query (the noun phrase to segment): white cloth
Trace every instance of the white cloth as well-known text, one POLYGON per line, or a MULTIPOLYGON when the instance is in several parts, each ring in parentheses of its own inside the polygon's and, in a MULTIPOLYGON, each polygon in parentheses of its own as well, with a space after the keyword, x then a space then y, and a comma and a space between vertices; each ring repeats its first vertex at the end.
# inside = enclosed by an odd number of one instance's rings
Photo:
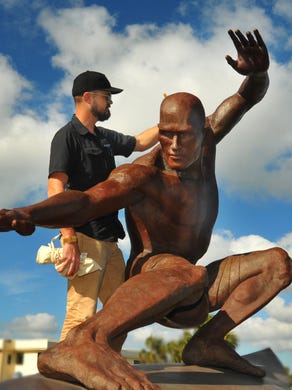
MULTIPOLYGON (((36 260, 37 264, 55 264, 55 268, 58 272, 58 268, 62 265, 63 248, 54 248, 54 242, 60 235, 55 236, 47 246, 43 245, 39 248, 37 253, 36 260)), ((82 276, 89 273, 93 272, 97 270, 102 270, 101 266, 97 263, 94 259, 87 257, 87 253, 82 252, 80 256, 80 266, 78 272, 73 276, 68 278, 72 279, 76 276, 82 276)), ((66 266, 65 270, 58 274, 66 277, 67 268, 66 266)))

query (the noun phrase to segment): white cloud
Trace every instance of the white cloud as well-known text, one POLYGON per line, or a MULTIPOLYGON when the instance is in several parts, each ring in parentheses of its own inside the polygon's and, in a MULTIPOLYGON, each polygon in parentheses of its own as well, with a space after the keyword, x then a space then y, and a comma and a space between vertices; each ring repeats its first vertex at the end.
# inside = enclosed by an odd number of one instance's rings
MULTIPOLYGON (((0 79, 2 91, 0 98, 0 113, 1 117, 0 138, 0 164, 2 168, 0 171, 0 182, 2 183, 0 195, 0 202, 1 206, 7 208, 24 200, 30 192, 32 195, 32 200, 39 199, 44 197, 44 189, 46 185, 50 142, 54 132, 65 120, 60 108, 54 103, 47 107, 47 114, 49 118, 43 119, 37 112, 32 109, 26 108, 34 92, 33 85, 27 80, 22 77, 12 66, 7 57, 0 55, 0 79)), ((40 92, 36 92, 40 96, 40 92)))
POLYGON ((6 323, 2 331, 0 329, 0 338, 28 338, 32 339, 41 338, 47 338, 49 337, 58 331, 58 326, 56 320, 54 316, 47 313, 40 313, 36 314, 28 314, 23 317, 14 318, 10 323, 6 323))
POLYGON ((292 327, 292 323, 283 322, 271 317, 265 319, 260 317, 254 317, 247 320, 236 328, 235 332, 236 332, 239 338, 241 344, 248 344, 253 346, 258 349, 267 348, 271 348, 275 352, 288 351, 292 351, 292 341, 291 337, 292 327))
POLYGON ((278 296, 277 296, 264 308, 265 312, 270 316, 275 318, 276 320, 286 322, 292 324, 292 303, 286 304, 285 303, 284 299, 278 296))
POLYGON ((251 195, 255 194, 260 198, 267 194, 279 197, 283 197, 291 201, 291 188, 288 183, 292 174, 292 161, 291 157, 292 141, 289 122, 290 115, 288 103, 292 88, 291 73, 291 64, 284 67, 272 62, 270 73, 271 85, 267 94, 263 101, 250 112, 235 129, 233 134, 226 138, 218 148, 218 174, 222 178, 226 190, 240 192, 251 195))
POLYGON ((1 6, 5 7, 6 8, 10 9, 14 8, 14 7, 19 5, 20 1, 23 1, 21 0, 1 0, 0 2, 1 6))
POLYGON ((274 12, 278 14, 285 18, 291 23, 292 17, 292 4, 290 0, 276 0, 274 6, 274 12))
POLYGON ((153 324, 152 326, 148 326, 135 330, 132 335, 133 337, 134 342, 140 342, 151 336, 160 337, 164 339, 166 341, 170 341, 174 339, 175 338, 179 338, 180 336, 183 332, 182 330, 177 330, 169 328, 164 327, 158 324, 153 324))
POLYGON ((53 135, 52 131, 58 127, 57 123, 53 121, 44 122, 34 114, 28 113, 14 115, 9 121, 9 135, 1 137, 0 144, 1 164, 6 168, 1 170, 0 175, 1 183, 6 183, 1 187, 0 200, 2 206, 7 208, 16 203, 19 205, 30 193, 36 195, 30 199, 31 202, 40 198, 44 198, 45 194, 44 190, 47 180, 50 141, 53 135))
POLYGON ((2 125, 0 130, 1 138, 6 135, 8 138, 7 125, 7 120, 11 118, 12 113, 16 106, 20 104, 20 99, 23 101, 31 89, 31 85, 28 80, 24 79, 13 67, 8 57, 3 56, 5 55, 0 54, 0 80, 1 84, 0 105, 1 123, 2 125))
POLYGON ((169 341, 178 339, 182 334, 184 330, 179 330, 175 329, 167 328, 155 323, 151 325, 139 328, 129 333, 124 346, 125 349, 134 349, 139 350, 145 347, 145 341, 148 337, 153 336, 159 338, 161 338, 167 342, 169 341))
MULTIPOLYGON (((49 151, 50 142, 55 130, 66 122, 62 109, 62 105, 55 100, 51 103, 50 98, 45 97, 46 103, 43 108, 38 107, 43 100, 42 91, 37 90, 33 82, 26 79, 12 66, 13 60, 0 53, 0 80, 1 84, 0 107, 1 124, 0 131, 0 180, 2 184, 0 194, 0 203, 2 207, 8 208, 24 201, 30 193, 30 202, 44 197, 47 178, 49 151)), ((17 2, 11 2, 4 5, 18 6, 17 2)))
POLYGON ((283 34, 285 38, 284 40, 283 38, 283 48, 286 50, 291 51, 292 47, 292 40, 291 33, 289 33, 290 30, 291 32, 292 10, 292 4, 290 0, 276 0, 274 6, 274 10, 275 14, 280 16, 282 18, 283 22, 283 34), (285 32, 285 31, 289 31, 288 32, 287 36, 285 32), (286 24, 287 28, 284 27, 286 24))
MULTIPOLYGON (((129 25, 119 32, 114 30, 116 20, 105 8, 97 6, 60 9, 54 11, 47 8, 40 13, 39 22, 49 41, 57 50, 51 60, 53 66, 63 70, 66 77, 58 81, 58 88, 52 85, 52 93, 40 115, 31 103, 30 111, 24 108, 30 102, 24 97, 38 96, 40 92, 34 89, 33 83, 23 78, 11 65, 6 57, 0 56, 0 77, 2 88, 0 99, 1 126, 0 153, 0 163, 2 167, 0 178, 5 185, 1 188, 0 201, 2 206, 8 207, 23 200, 28 193, 34 193, 35 199, 43 197, 46 182, 50 139, 59 127, 65 124, 72 112, 64 114, 64 106, 61 100, 64 96, 69 97, 74 76, 85 69, 97 69, 106 72, 113 84, 126 89, 122 95, 115 96, 111 119, 105 125, 128 133, 136 134, 158 122, 159 108, 164 92, 171 93, 180 90, 193 91, 201 97, 207 113, 211 113, 224 98, 237 90, 242 80, 226 63, 224 57, 228 53, 235 57, 235 50, 226 32, 231 23, 241 28, 257 26, 267 42, 273 44, 277 37, 275 33, 281 27, 273 25, 272 20, 258 6, 251 9, 237 6, 231 11, 226 2, 214 7, 208 15, 212 22, 205 28, 211 33, 209 39, 202 42, 201 38, 196 36, 189 25, 180 23, 164 25, 129 25)), ((273 195, 291 200, 292 158, 291 160, 292 140, 290 132, 290 98, 292 90, 291 64, 279 65, 271 55, 271 86, 265 99, 249 113, 226 139, 218 146, 217 171, 226 191, 232 191, 242 195, 247 194, 273 195)))
MULTIPOLYGON (((204 256, 198 261, 198 264, 205 265, 218 259, 224 258, 229 255, 244 253, 252 251, 263 250, 277 246, 282 248, 286 250, 291 258, 292 254, 292 233, 289 233, 284 236, 280 238, 276 242, 272 242, 261 236, 252 234, 253 235, 242 236, 237 238, 233 236, 232 232, 225 230, 212 234, 211 241, 208 250, 204 256)), ((285 289, 286 292, 292 291, 292 284, 285 289)))
POLYGON ((292 301, 286 302, 281 296, 277 296, 266 306, 264 307, 262 312, 267 314, 261 318, 258 314, 250 318, 237 327, 235 331, 239 338, 241 346, 246 344, 255 347, 256 349, 267 348, 271 348, 276 353, 287 351, 292 351, 292 341, 291 337, 292 329, 292 301))
POLYGON ((124 259, 127 260, 130 252, 130 240, 126 230, 126 228, 125 227, 126 236, 123 240, 119 240, 118 245, 121 250, 123 253, 124 259))
MULTIPOLYGON (((126 27, 124 31, 118 33, 114 32, 115 19, 105 8, 94 6, 85 8, 43 12, 39 20, 57 50, 57 54, 53 57, 53 64, 63 69, 70 77, 64 79, 63 92, 69 94, 73 76, 87 68, 105 70, 114 84, 125 88, 125 92, 114 99, 111 120, 107 123, 110 127, 136 133, 158 121, 158 109, 164 92, 171 93, 180 90, 195 91, 203 100, 207 113, 211 113, 224 98, 237 90, 242 79, 226 63, 224 57, 227 53, 235 56, 235 50, 226 32, 229 27, 237 26, 245 31, 247 26, 259 28, 267 43, 275 44, 275 30, 280 29, 265 13, 263 8, 255 7, 251 10, 242 6, 237 6, 232 10, 224 3, 212 9, 212 27, 214 35, 203 43, 192 31, 190 25, 172 24, 162 26, 150 25, 131 25, 126 27)), ((227 191, 234 191, 241 194, 250 194, 273 195, 291 200, 292 162, 291 158, 292 142, 290 131, 290 110, 289 105, 292 88, 289 65, 280 65, 271 57, 271 86, 265 99, 245 117, 230 136, 218 146, 218 175, 224 183, 227 191)))
POLYGON ((34 273, 17 268, 13 268, 7 269, 7 267, 1 271, 0 288, 1 292, 1 296, 4 297, 11 295, 18 295, 33 292, 34 294, 40 284, 39 275, 36 273, 34 273))
POLYGON ((230 231, 220 231, 212 235, 210 244, 208 250, 204 256, 199 260, 199 264, 205 265, 218 259, 225 257, 229 255, 248 252, 252 250, 265 249, 274 245, 267 240, 261 237, 256 235, 252 235, 235 238, 230 231))
POLYGON ((292 255, 292 233, 289 233, 279 239, 278 242, 279 246, 285 248, 288 252, 291 257, 292 255))

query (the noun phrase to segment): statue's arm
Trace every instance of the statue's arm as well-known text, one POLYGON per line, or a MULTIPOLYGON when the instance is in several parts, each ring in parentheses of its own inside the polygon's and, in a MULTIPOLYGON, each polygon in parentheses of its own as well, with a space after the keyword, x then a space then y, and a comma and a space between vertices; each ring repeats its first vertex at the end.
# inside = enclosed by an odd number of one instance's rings
POLYGON ((16 209, 0 211, 0 231, 16 230, 19 234, 26 235, 32 234, 35 226, 39 226, 51 228, 58 228, 70 226, 79 226, 94 218, 105 216, 120 209, 128 206, 140 200, 143 196, 143 185, 149 178, 147 168, 132 164, 126 164, 115 169, 111 174, 107 180, 95 186, 84 192, 72 190, 60 193, 36 204, 16 209))
POLYGON ((210 127, 215 135, 216 143, 220 142, 223 137, 229 133, 231 129, 235 126, 246 112, 257 103, 262 100, 266 93, 269 85, 269 79, 267 71, 269 67, 269 55, 265 44, 258 30, 254 30, 254 36, 248 31, 245 37, 238 29, 235 33, 230 29, 228 32, 237 50, 238 58, 235 60, 228 55, 226 57, 227 62, 239 73, 246 76, 238 91, 233 95, 224 100, 219 106, 213 114, 208 117, 206 125, 210 127))

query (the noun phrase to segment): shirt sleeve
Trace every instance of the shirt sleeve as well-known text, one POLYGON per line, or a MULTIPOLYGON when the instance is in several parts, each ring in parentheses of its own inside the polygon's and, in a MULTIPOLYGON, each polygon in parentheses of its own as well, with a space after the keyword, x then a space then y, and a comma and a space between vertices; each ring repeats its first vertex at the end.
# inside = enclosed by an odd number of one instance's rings
POLYGON ((133 136, 124 134, 113 130, 107 129, 98 126, 98 130, 102 133, 102 135, 108 139, 111 145, 113 154, 117 156, 118 155, 126 157, 133 153, 134 150, 136 145, 136 138, 133 136))
POLYGON ((72 160, 72 156, 74 156, 74 153, 70 152, 70 141, 68 132, 63 128, 56 133, 52 140, 51 144, 49 166, 49 177, 56 172, 61 172, 65 173, 69 176, 71 168, 73 164, 72 160))

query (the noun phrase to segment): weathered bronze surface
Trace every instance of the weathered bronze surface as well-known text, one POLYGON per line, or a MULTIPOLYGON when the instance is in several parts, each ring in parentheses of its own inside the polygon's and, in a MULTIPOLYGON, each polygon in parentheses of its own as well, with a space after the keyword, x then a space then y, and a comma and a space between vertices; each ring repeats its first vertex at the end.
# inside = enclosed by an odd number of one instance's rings
MULTIPOLYGON (((55 227, 78 226, 93 218, 110 214, 126 207, 127 226, 131 241, 131 254, 127 264, 127 279, 115 292, 100 311, 79 326, 71 330, 65 340, 39 355, 38 365, 41 374, 51 378, 79 382, 91 389, 100 390, 122 389, 127 390, 137 389, 158 390, 158 385, 152 382, 153 372, 148 377, 141 371, 134 368, 123 359, 115 347, 117 339, 132 330, 154 322, 177 328, 192 328, 203 323, 210 311, 217 314, 191 338, 183 350, 182 359, 186 364, 204 367, 208 366, 228 368, 249 376, 249 383, 256 380, 260 384, 265 374, 263 367, 251 363, 237 354, 224 339, 225 335, 268 303, 282 290, 291 283, 291 260, 286 251, 277 247, 261 251, 233 255, 214 261, 205 267, 195 264, 207 252, 218 211, 218 194, 215 173, 216 146, 231 130, 247 111, 262 99, 267 91, 269 82, 267 71, 269 64, 268 52, 260 34, 256 29, 254 34, 228 31, 238 53, 237 61, 227 56, 228 63, 239 73, 246 76, 237 92, 223 101, 212 115, 205 117, 204 109, 200 99, 191 93, 180 92, 167 96, 162 102, 160 112, 159 135, 160 146, 130 164, 125 164, 113 170, 108 179, 84 192, 70 190, 31 206, 0 212, 0 231, 15 230, 21 234, 31 234, 35 226, 55 227)), ((184 367, 185 377, 197 382, 190 367, 184 367)))

